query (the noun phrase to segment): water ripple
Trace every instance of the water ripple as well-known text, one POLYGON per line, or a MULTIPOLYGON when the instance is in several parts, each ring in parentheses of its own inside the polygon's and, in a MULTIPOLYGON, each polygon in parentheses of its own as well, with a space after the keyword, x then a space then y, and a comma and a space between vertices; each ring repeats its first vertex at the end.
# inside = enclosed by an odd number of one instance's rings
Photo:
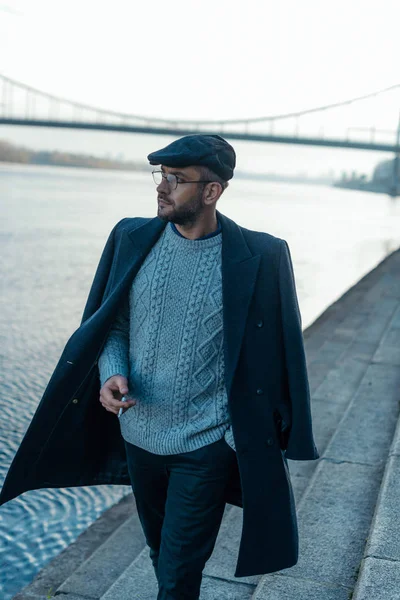
POLYGON ((66 488, 58 490, 48 489, 28 492, 6 504, 0 508, 0 562, 1 568, 0 597, 5 600, 12 597, 21 587, 30 581, 43 566, 70 544, 107 508, 115 503, 131 490, 126 486, 96 486, 88 488, 66 488))

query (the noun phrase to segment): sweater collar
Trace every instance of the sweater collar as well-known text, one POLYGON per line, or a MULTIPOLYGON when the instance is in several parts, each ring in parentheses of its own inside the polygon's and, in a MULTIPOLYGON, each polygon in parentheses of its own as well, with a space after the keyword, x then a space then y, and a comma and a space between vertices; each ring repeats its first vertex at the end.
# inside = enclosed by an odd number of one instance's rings
MULTIPOLYGON (((196 238, 196 240, 201 240, 210 238, 217 235, 221 232, 221 225, 218 219, 217 220, 218 227, 215 231, 208 234, 199 238, 196 238)), ((172 230, 178 235, 183 238, 188 239, 179 232, 173 222, 171 222, 170 221, 172 230)))

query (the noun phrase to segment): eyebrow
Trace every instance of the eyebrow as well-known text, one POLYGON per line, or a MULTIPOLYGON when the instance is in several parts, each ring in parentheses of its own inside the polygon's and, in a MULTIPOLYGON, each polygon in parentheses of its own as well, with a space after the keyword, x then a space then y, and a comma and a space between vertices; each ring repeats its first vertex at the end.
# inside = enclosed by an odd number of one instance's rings
MULTIPOLYGON (((188 175, 182 172, 178 171, 175 172, 171 174, 173 174, 177 176, 184 177, 182 178, 187 178, 188 176, 188 175)), ((164 173, 165 171, 165 170, 161 165, 161 169, 164 173)))

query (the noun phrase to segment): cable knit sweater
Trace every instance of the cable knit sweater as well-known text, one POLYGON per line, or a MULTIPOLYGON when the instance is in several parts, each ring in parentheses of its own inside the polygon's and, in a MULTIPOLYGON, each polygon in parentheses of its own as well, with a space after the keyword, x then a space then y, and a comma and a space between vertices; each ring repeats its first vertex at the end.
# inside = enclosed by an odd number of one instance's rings
POLYGON ((129 396, 138 401, 120 416, 121 433, 125 440, 155 454, 174 454, 191 451, 217 441, 224 436, 231 449, 235 448, 230 422, 224 376, 222 284, 221 261, 222 237, 220 226, 216 232, 195 240, 183 237, 172 223, 168 223, 159 239, 146 257, 114 322, 98 362, 101 386, 113 375, 122 374, 128 378, 129 396))

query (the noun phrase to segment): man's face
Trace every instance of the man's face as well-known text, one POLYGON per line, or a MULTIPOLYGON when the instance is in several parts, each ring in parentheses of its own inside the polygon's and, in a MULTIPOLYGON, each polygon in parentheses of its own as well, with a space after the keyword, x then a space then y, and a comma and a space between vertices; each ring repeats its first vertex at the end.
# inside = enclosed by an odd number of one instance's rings
MULTIPOLYGON (((158 213, 158 217, 165 221, 170 221, 179 225, 189 225, 195 223, 203 212, 204 208, 203 198, 204 184, 200 183, 178 183, 177 188, 173 191, 167 181, 163 178, 161 183, 157 187, 158 213)), ((195 167, 174 168, 161 165, 161 169, 165 174, 172 173, 177 177, 179 182, 191 181, 198 181, 200 177, 198 172, 195 167)))

